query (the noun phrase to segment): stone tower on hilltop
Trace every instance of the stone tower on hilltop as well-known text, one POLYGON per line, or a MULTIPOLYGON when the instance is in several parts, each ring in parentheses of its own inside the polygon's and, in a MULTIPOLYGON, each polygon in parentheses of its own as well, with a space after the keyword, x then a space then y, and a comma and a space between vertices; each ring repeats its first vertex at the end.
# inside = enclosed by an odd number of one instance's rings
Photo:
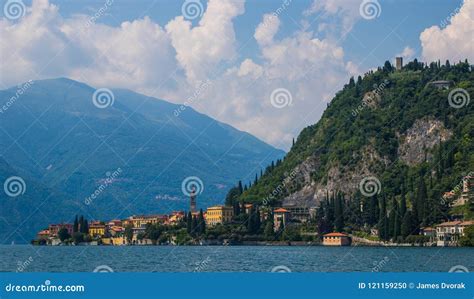
POLYGON ((396 70, 400 71, 401 69, 402 71, 403 63, 403 57, 396 57, 396 70))

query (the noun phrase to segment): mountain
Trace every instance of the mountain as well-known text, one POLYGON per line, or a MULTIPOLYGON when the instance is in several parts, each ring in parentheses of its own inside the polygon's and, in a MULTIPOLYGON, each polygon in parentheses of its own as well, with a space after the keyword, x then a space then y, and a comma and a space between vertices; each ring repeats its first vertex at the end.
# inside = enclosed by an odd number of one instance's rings
POLYGON ((283 156, 284 152, 274 148, 251 135, 215 120, 188 107, 174 104, 127 90, 117 89, 94 95, 96 90, 88 85, 68 79, 56 79, 27 82, 14 88, 0 91, 0 155, 4 164, 2 172, 5 178, 15 174, 25 179, 27 189, 24 195, 12 199, 2 194, 2 215, 12 226, 16 223, 29 223, 30 209, 36 207, 36 203, 48 199, 41 207, 41 212, 48 210, 48 217, 38 221, 35 227, 40 228, 51 222, 71 220, 76 213, 86 215, 90 219, 107 219, 143 213, 159 213, 188 208, 188 192, 191 185, 186 185, 187 190, 182 191, 182 183, 189 181, 198 188, 198 207, 221 203, 227 191, 236 180, 253 178, 254 173, 262 167, 283 156))
POLYGON ((474 93, 474 82, 473 67, 466 61, 451 65, 448 61, 444 66, 439 63, 424 64, 414 60, 398 71, 389 63, 356 79, 351 79, 330 103, 318 123, 304 129, 285 158, 275 166, 268 168, 256 184, 241 194, 235 188, 227 195, 227 203, 241 201, 272 205, 317 207, 340 194, 346 200, 345 215, 358 214, 348 223, 356 225, 368 224, 360 214, 362 205, 367 212, 367 198, 378 197, 373 207, 377 210, 387 204, 387 211, 393 209, 406 199, 408 207, 415 216, 418 225, 430 225, 449 216, 446 211, 450 204, 442 198, 443 193, 454 189, 459 191, 461 178, 474 170, 474 105, 468 102, 474 93))

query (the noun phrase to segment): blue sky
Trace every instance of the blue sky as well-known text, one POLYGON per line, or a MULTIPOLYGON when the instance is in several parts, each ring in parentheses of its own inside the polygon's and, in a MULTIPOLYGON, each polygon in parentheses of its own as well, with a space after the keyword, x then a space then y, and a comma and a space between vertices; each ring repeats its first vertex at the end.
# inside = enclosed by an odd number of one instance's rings
MULTIPOLYGON (((362 67, 371 68, 381 65, 387 58, 391 58, 402 51, 407 44, 416 49, 421 48, 419 36, 423 30, 434 25, 438 25, 447 15, 462 4, 462 0, 379 0, 382 10, 379 18, 369 21, 361 21, 356 23, 351 34, 342 43, 345 49, 350 49, 347 53, 347 59, 355 61, 365 59, 362 67), (377 48, 370 59, 366 59, 367 51, 377 48), (387 32, 392 31, 395 27, 397 33, 386 39, 387 32)), ((129 21, 148 16, 157 23, 163 26, 175 17, 181 15, 182 1, 170 0, 161 1, 139 0, 115 0, 108 14, 98 21, 113 26, 118 26, 125 21, 129 21)), ((258 46, 253 37, 255 29, 261 21, 262 15, 274 11, 278 0, 252 0, 246 2, 246 12, 236 18, 234 24, 239 45, 247 44, 240 52, 245 56, 258 59, 258 46)), ((279 38, 290 35, 300 28, 299 22, 304 11, 310 7, 313 1, 309 0, 293 0, 286 11, 281 15, 282 29, 278 34, 279 38)), ((102 1, 88 0, 84 1, 66 0, 55 0, 50 2, 58 5, 63 16, 67 17, 76 14, 90 14, 103 5, 102 1)), ((314 28, 318 23, 318 16, 306 17, 314 28)), ((207 1, 201 1, 205 10, 207 1)), ((197 23, 200 19, 196 19, 192 22, 197 23)), ((32 2, 25 0, 25 4, 32 2)))
POLYGON ((350 76, 361 74, 401 54, 407 61, 416 57, 420 60, 473 59, 474 51, 472 44, 474 0, 292 0, 214 0, 209 1, 187 0, 137 1, 119 0, 112 1, 36 0, 32 1, 2 0, 1 5, 4 9, 10 1, 23 3, 25 14, 18 18, 3 14, 0 22, 1 50, 6 59, 0 64, 0 88, 5 88, 28 80, 63 76, 85 82, 96 88, 124 87, 176 103, 186 103, 199 111, 253 134, 279 148, 288 149, 292 139, 306 126, 316 122, 333 96, 348 80, 350 76), (181 15, 187 2, 199 3, 199 15, 195 18, 181 15), (362 9, 368 2, 375 10, 375 14, 368 17, 362 9))

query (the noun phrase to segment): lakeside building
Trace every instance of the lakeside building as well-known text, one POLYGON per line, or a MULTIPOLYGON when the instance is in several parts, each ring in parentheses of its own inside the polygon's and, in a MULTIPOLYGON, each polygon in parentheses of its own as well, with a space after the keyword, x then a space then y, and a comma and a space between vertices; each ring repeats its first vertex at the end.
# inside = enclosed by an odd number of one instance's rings
POLYGON ((232 221, 233 213, 233 207, 219 206, 208 207, 207 210, 205 219, 206 225, 210 226, 214 226, 218 224, 222 224, 231 222, 232 221))
POLYGON ((290 212, 287 210, 283 208, 278 208, 273 211, 274 221, 274 230, 275 232, 286 226, 289 220, 290 216, 290 212))
POLYGON ((122 220, 115 219, 110 221, 109 221, 107 225, 107 226, 111 227, 115 226, 120 227, 122 226, 122 220))
POLYGON ((181 221, 182 221, 185 215, 185 212, 183 211, 173 211, 169 217, 167 222, 165 223, 171 225, 176 225, 181 221))
POLYGON ((168 217, 165 215, 132 215, 122 222, 124 226, 130 225, 134 228, 140 228, 144 227, 148 224, 151 224, 164 223, 167 221, 168 217))
POLYGON ((37 233, 37 239, 40 240, 47 240, 50 236, 50 231, 46 229, 47 230, 41 230, 41 231, 37 233))
POLYGON ((350 246, 351 244, 351 239, 347 234, 336 232, 332 232, 334 233, 330 233, 323 235, 323 245, 326 246, 350 246))
POLYGON ((92 222, 89 226, 89 235, 92 237, 101 237, 105 235, 106 231, 106 225, 102 223, 98 222, 92 222))
POLYGON ((436 228, 436 232, 437 246, 457 246, 459 241, 460 237, 464 235, 464 228, 468 226, 474 225, 474 221, 448 221, 435 226, 436 228))
POLYGON ((423 236, 429 237, 430 242, 435 242, 436 238, 436 229, 431 227, 422 227, 420 230, 420 234, 425 235, 423 236))
POLYGON ((304 223, 308 222, 313 218, 315 217, 317 208, 315 207, 298 206, 294 205, 284 205, 283 208, 284 209, 288 211, 291 217, 291 220, 296 220, 302 223, 304 223))
POLYGON ((73 225, 71 224, 63 223, 61 224, 50 224, 48 228, 50 238, 51 237, 57 237, 58 235, 59 230, 63 228, 66 228, 69 234, 72 235, 73 231, 73 225))

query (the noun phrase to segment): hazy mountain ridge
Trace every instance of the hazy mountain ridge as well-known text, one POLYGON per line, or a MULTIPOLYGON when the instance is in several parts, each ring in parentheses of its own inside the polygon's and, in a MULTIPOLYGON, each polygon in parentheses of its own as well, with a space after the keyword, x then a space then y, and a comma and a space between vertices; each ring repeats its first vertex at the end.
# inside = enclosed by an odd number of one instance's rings
MULTIPOLYGON (((0 116, 0 156, 13 167, 4 171, 6 176, 13 171, 25 179, 27 186, 32 179, 41 185, 62 194, 78 205, 72 210, 88 215, 89 219, 105 219, 152 212, 156 213, 187 208, 187 200, 181 189, 181 183, 186 177, 195 176, 202 180, 204 189, 198 198, 198 205, 202 207, 222 202, 227 190, 235 180, 253 177, 253 169, 259 169, 282 156, 284 152, 274 148, 249 134, 217 121, 188 107, 182 110, 177 117, 173 112, 181 106, 123 89, 112 90, 115 98, 113 105, 100 109, 94 105, 92 99, 95 89, 85 84, 64 78, 34 81, 17 97, 18 86, 0 92, 0 106, 12 101, 0 116), (84 200, 96 191, 100 184, 114 172, 120 173, 91 204, 85 205, 84 200)), ((57 214, 43 220, 40 224, 68 219, 74 216, 69 208, 57 201, 55 206, 47 205, 47 209, 53 209, 57 214)), ((9 221, 13 223, 23 216, 21 200, 18 196, 18 206, 7 206, 5 210, 18 209, 18 214, 9 221)), ((2 200, 9 201, 2 192, 2 200)), ((28 191, 28 196, 37 197, 28 191)))

